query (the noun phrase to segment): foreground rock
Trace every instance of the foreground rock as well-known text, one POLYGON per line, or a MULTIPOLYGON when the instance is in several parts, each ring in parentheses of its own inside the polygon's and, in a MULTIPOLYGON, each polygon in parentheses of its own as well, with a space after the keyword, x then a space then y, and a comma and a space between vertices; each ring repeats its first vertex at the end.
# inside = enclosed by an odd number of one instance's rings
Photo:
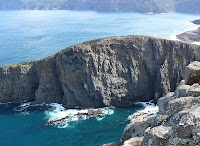
POLYGON ((26 100, 35 99, 31 104, 44 103, 60 103, 67 108, 82 107, 80 108, 91 107, 116 106, 122 106, 135 101, 148 101, 152 99, 156 100, 169 91, 174 91, 184 75, 185 66, 191 62, 199 59, 199 46, 179 42, 142 36, 125 36, 121 37, 114 37, 101 39, 83 43, 83 44, 72 46, 50 57, 41 60, 13 65, 0 66, 0 102, 20 102, 26 100))
POLYGON ((159 112, 155 115, 147 116, 142 115, 136 118, 134 118, 124 131, 123 135, 121 139, 121 144, 127 146, 133 146, 131 145, 137 146, 141 145, 142 146, 146 145, 150 146, 171 145, 177 146, 182 145, 200 145, 200 84, 199 86, 200 80, 200 62, 194 62, 188 66, 187 65, 185 80, 183 80, 177 88, 175 92, 168 93, 165 97, 158 100, 159 112))

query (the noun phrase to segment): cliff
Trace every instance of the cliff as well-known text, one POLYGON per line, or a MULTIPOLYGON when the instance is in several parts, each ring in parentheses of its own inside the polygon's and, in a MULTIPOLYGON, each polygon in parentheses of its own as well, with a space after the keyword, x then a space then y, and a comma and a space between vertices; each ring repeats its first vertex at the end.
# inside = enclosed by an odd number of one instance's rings
POLYGON ((189 13, 199 13, 200 11, 199 6, 200 8, 200 2, 196 0, 197 1, 191 0, 167 0, 169 1, 163 0, 44 0, 1 0, 0 5, 0 9, 29 9, 33 10, 37 9, 42 10, 53 10, 58 9, 77 10, 77 9, 82 10, 86 10, 107 11, 130 11, 144 13, 152 12, 155 13, 166 13, 170 12, 189 13))
POLYGON ((125 129, 123 135, 121 139, 121 145, 128 146, 142 146, 146 145, 151 146, 166 145, 164 146, 171 145, 175 146, 184 145, 188 145, 192 146, 196 145, 200 145, 200 106, 199 108, 200 100, 200 62, 195 61, 186 67, 185 73, 185 77, 175 91, 175 92, 168 93, 165 97, 159 99, 158 104, 159 108, 159 112, 155 115, 139 115, 138 117, 134 117, 129 125, 125 129))
POLYGON ((200 28, 196 29, 198 30, 193 30, 182 33, 178 35, 177 34, 177 39, 181 40, 182 41, 191 43, 200 42, 200 28))
POLYGON ((34 100, 31 104, 42 103, 50 103, 54 102, 61 103, 66 107, 70 108, 77 107, 92 107, 115 106, 119 107, 134 101, 148 101, 152 99, 156 100, 167 92, 174 91, 179 83, 183 78, 185 66, 191 62, 199 59, 199 46, 190 44, 143 36, 123 36, 119 37, 113 37, 90 41, 79 45, 73 46, 61 51, 50 57, 41 60, 18 64, 10 65, 0 66, 0 102, 20 102, 26 100, 34 100))

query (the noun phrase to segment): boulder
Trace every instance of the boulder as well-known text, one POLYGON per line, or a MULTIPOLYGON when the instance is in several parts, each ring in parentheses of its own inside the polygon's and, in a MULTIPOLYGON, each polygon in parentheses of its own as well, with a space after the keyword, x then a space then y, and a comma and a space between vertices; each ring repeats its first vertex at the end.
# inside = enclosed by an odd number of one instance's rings
POLYGON ((170 132, 172 128, 170 127, 165 126, 161 125, 156 127, 150 129, 150 128, 145 131, 145 135, 143 141, 142 140, 141 145, 156 146, 162 146, 167 145, 168 140, 170 137, 171 132, 170 132))
POLYGON ((152 146, 169 145, 177 146, 182 145, 200 145, 200 88, 199 84, 200 80, 199 76, 200 62, 194 62, 187 66, 186 73, 185 77, 186 81, 183 80, 174 92, 170 92, 164 97, 158 100, 159 112, 153 116, 152 121, 150 116, 144 117, 140 116, 132 120, 130 124, 126 127, 124 132, 122 136, 121 143, 127 146, 131 146, 131 142, 138 138, 138 137, 142 137, 139 145, 143 146, 144 145, 152 146), (128 138, 131 138, 125 141, 123 140, 128 138), (137 120, 142 119, 144 120, 137 120))
POLYGON ((195 83, 200 83, 200 62, 196 61, 193 62, 186 67, 185 74, 185 80, 187 85, 191 85, 195 83))
POLYGON ((143 137, 133 137, 135 138, 130 138, 130 139, 124 142, 123 146, 140 146, 141 143, 143 139, 143 137))
POLYGON ((133 137, 133 138, 136 137, 143 137, 146 129, 149 127, 152 127, 154 123, 155 117, 155 115, 149 116, 148 117, 145 115, 141 115, 135 119, 132 120, 130 124, 126 127, 124 131, 121 139, 120 142, 122 144, 127 140, 133 137))

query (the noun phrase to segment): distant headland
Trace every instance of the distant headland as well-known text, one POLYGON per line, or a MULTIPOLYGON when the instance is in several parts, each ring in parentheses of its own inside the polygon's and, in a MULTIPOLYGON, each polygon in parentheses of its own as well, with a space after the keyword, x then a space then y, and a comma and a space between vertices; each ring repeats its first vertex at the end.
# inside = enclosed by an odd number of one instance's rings
MULTIPOLYGON (((177 39, 179 39, 179 40, 191 43, 195 43, 200 44, 200 26, 198 29, 185 32, 178 35, 177 34, 177 39)), ((199 25, 200 25, 200 19, 192 21, 192 23, 199 25)))
POLYGON ((0 5, 0 10, 11 10, 15 9, 22 10, 26 9, 27 10, 85 10, 106 11, 127 11, 143 13, 170 13, 174 12, 181 13, 200 13, 200 1, 188 0, 167 0, 169 1, 163 0, 44 0, 9 0, 9 2, 6 0, 1 0, 0 5))

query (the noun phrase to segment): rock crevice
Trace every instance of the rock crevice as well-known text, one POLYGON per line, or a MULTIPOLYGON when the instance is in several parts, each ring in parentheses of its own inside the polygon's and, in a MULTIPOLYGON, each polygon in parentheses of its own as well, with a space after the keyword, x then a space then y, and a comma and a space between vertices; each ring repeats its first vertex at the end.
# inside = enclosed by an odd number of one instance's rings
POLYGON ((128 146, 144 146, 146 145, 151 146, 168 145, 172 145, 176 146, 181 145, 200 145, 200 114, 199 116, 200 110, 200 79, 192 80, 190 79, 199 76, 200 70, 200 62, 195 61, 186 67, 185 74, 185 78, 181 82, 175 91, 175 92, 168 93, 165 97, 159 99, 158 102, 159 111, 157 114, 153 115, 142 114, 138 117, 134 117, 129 125, 125 129, 123 135, 121 139, 121 145, 128 146))

